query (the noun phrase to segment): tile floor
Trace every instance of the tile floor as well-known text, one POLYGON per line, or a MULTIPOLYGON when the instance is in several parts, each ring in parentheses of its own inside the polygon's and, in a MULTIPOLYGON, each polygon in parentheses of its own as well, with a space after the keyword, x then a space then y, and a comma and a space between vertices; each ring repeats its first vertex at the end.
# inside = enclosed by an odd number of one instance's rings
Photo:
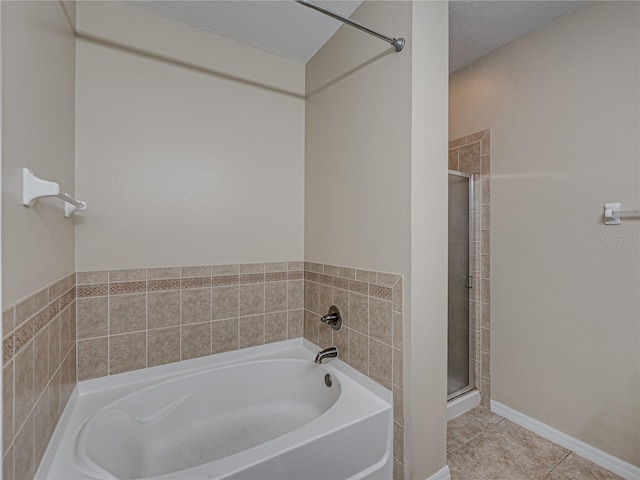
POLYGON ((449 466, 452 480, 622 480, 620 477, 604 469, 566 449, 539 436, 480 406, 448 422, 447 450, 449 466))

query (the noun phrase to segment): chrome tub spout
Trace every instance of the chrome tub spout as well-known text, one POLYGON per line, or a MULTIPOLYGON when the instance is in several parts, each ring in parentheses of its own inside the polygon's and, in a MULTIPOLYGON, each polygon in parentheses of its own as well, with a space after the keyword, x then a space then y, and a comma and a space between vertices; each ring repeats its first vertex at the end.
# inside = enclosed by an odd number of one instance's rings
POLYGON ((315 359, 315 363, 320 364, 321 364, 324 359, 327 358, 334 358, 338 357, 338 352, 339 354, 337 347, 329 347, 329 348, 322 350, 317 354, 315 359))

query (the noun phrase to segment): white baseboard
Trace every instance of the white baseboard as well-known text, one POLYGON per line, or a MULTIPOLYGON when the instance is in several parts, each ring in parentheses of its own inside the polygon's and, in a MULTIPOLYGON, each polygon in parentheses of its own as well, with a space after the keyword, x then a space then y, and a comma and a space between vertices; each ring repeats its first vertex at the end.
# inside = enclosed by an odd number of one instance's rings
POLYGON ((495 401, 491 400, 491 410, 495 413, 502 416, 515 423, 561 446, 571 450, 580 456, 585 458, 602 467, 628 480, 640 480, 640 468, 633 465, 566 434, 500 403, 495 401))
POLYGON ((450 471, 448 465, 444 465, 446 466, 444 467, 436 473, 428 478, 427 480, 451 480, 450 471))
POLYGON ((481 401, 481 393, 477 390, 473 390, 447 402, 447 420, 450 420, 466 412, 479 405, 481 401))

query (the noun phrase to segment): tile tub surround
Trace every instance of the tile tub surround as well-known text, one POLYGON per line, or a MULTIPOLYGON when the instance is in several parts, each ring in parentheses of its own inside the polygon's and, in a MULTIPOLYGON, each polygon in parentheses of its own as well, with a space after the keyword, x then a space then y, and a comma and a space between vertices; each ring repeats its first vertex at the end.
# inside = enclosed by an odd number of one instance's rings
POLYGON ((149 367, 302 336, 303 330, 303 301, 304 283, 302 262, 282 262, 276 263, 179 267, 83 272, 77 273, 77 317, 78 381, 149 367))
POLYGON ((471 354, 474 358, 476 387, 482 394, 482 405, 488 407, 490 400, 490 247, 490 130, 485 130, 449 141, 448 169, 477 175, 474 183, 475 207, 473 214, 474 224, 474 237, 471 242, 470 253, 471 274, 474 278, 471 302, 472 331, 474 350, 471 354))
POLYGON ((339 358, 393 392, 394 405, 394 478, 402 478, 404 466, 403 359, 403 281, 401 275, 362 270, 352 268, 304 262, 304 337, 322 348, 336 346, 339 351, 339 358), (339 305, 343 315, 343 327, 336 331, 330 326, 321 322, 320 317, 326 314, 332 304, 339 305))
POLYGON ((51 436, 76 382, 76 308, 75 274, 70 274, 20 301, 4 310, 3 317, 3 479, 18 479, 33 478, 51 436))

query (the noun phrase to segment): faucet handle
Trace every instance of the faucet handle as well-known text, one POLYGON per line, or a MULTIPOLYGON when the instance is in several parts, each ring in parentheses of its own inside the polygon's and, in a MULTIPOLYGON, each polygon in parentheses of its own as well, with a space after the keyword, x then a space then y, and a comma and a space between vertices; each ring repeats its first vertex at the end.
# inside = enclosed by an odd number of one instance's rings
POLYGON ((339 330, 342 325, 342 314, 340 308, 334 304, 329 308, 329 313, 321 317, 321 321, 330 325, 331 325, 334 330, 339 330))

